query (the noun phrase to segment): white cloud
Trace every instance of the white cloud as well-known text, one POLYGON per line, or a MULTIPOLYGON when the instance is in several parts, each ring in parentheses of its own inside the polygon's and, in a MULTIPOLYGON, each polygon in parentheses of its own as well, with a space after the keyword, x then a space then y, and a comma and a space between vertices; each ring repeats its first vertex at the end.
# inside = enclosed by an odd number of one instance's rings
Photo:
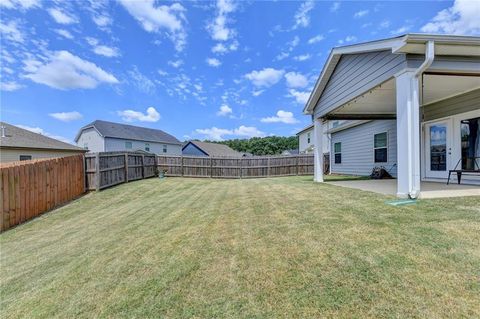
POLYGON ((48 9, 48 11, 51 16, 57 23, 62 24, 69 24, 78 23, 78 18, 73 15, 64 11, 58 8, 52 8, 48 9))
POLYGON ((335 2, 331 5, 330 10, 330 12, 337 12, 339 9, 341 5, 341 3, 339 2, 335 2))
POLYGON ((254 90, 253 92, 252 90, 252 95, 256 97, 261 95, 265 90, 254 90))
POLYGON ((107 57, 116 57, 120 55, 119 51, 117 48, 99 44, 99 41, 96 39, 91 37, 87 37, 86 40, 92 47, 92 51, 98 55, 101 55, 107 57))
POLYGON ((305 61, 311 58, 311 55, 309 54, 302 54, 304 55, 295 56, 293 59, 297 61, 305 61))
POLYGON ((127 0, 120 0, 121 3, 130 14, 138 21, 145 31, 149 32, 160 33, 160 31, 165 29, 168 37, 173 41, 176 51, 182 51, 186 44, 186 32, 183 23, 185 19, 184 13, 185 9, 180 3, 174 3, 170 5, 163 5, 155 6, 155 0, 139 0, 135 1, 127 0))
POLYGON ((54 31, 58 34, 68 39, 73 39, 73 35, 67 30, 63 29, 55 29, 54 31))
POLYGON ((262 137, 266 135, 265 133, 259 130, 255 127, 250 127, 242 125, 237 128, 233 129, 224 129, 215 127, 204 129, 197 129, 194 131, 198 134, 204 135, 208 139, 220 141, 220 140, 224 140, 226 136, 249 137, 247 138, 254 137, 262 137))
POLYGON ((209 66, 215 67, 219 67, 221 64, 221 63, 218 59, 214 58, 208 58, 207 57, 206 62, 209 66))
POLYGON ((42 6, 41 5, 40 0, 0 0, 0 7, 2 7, 8 9, 20 9, 24 10, 42 6))
POLYGON ((269 87, 277 83, 282 77, 284 73, 284 70, 279 70, 272 68, 265 68, 259 71, 255 70, 245 75, 246 78, 252 82, 254 86, 261 87, 269 87))
POLYGON ((269 117, 263 118, 262 117, 261 122, 268 123, 276 123, 295 124, 299 122, 295 117, 294 117, 292 112, 285 111, 281 110, 279 110, 276 114, 276 116, 269 117))
POLYGON ((282 52, 278 55, 277 55, 275 59, 279 61, 280 61, 286 58, 291 54, 287 52, 282 52))
POLYGON ((360 18, 366 16, 369 12, 369 10, 361 10, 359 11, 354 13, 354 18, 360 18))
POLYGON ((313 37, 308 40, 308 44, 312 44, 322 41, 325 37, 322 35, 318 35, 314 37, 313 37))
POLYGON ((300 7, 295 14, 294 19, 295 19, 295 23, 293 27, 293 29, 297 29, 299 27, 305 27, 309 26, 310 22, 310 14, 309 16, 310 11, 314 8, 314 1, 305 1, 300 7))
POLYGON ((161 117, 160 115, 154 107, 150 107, 148 108, 147 109, 146 114, 138 111, 130 110, 117 111, 117 114, 123 118, 121 119, 127 122, 139 121, 144 122, 157 122, 161 117))
POLYGON ((388 28, 390 26, 390 22, 389 20, 385 20, 380 23, 380 28, 385 29, 383 28, 388 28))
POLYGON ((24 42, 24 35, 20 30, 16 21, 11 21, 6 24, 0 22, 0 32, 2 36, 3 37, 11 41, 17 42, 20 43, 24 42))
MULTIPOLYGON (((19 83, 13 81, 7 82, 0 81, 0 90, 5 91, 14 91, 19 89, 23 87, 23 85, 17 84, 19 83)), ((4 70, 5 72, 5 67, 4 70)))
POLYGON ((411 27, 412 26, 403 26, 389 32, 392 34, 402 34, 407 32, 411 27))
POLYGON ((48 115, 56 119, 64 122, 68 122, 81 119, 83 116, 82 114, 76 111, 73 111, 69 112, 65 112, 51 113, 48 115))
POLYGON ((357 37, 352 35, 350 35, 348 36, 343 39, 338 40, 338 43, 341 44, 347 43, 349 42, 356 41, 357 39, 357 37))
POLYGON ((294 89, 290 89, 289 92, 289 96, 295 98, 296 102, 300 104, 306 104, 310 95, 310 94, 311 93, 307 92, 298 91, 294 89))
POLYGON ((221 106, 219 110, 216 114, 219 116, 226 116, 230 114, 232 114, 233 110, 227 105, 225 104, 221 106))
POLYGON ((155 92, 156 87, 154 83, 146 76, 141 73, 135 65, 133 69, 134 70, 128 71, 129 77, 133 82, 133 83, 140 91, 145 93, 152 94, 155 92))
POLYGON ((308 81, 306 77, 300 73, 293 72, 289 72, 285 74, 285 76, 286 82, 288 87, 293 88, 302 88, 307 86, 308 85, 308 81))
POLYGON ((115 84, 119 82, 113 75, 108 73, 93 63, 82 59, 74 55, 67 51, 57 51, 50 57, 50 61, 43 63, 36 60, 24 60, 25 65, 24 70, 29 73, 24 76, 37 83, 44 84, 54 88, 63 90, 80 88, 83 89, 91 89, 96 87, 101 83, 115 84))
POLYGON ((105 27, 113 23, 112 19, 109 16, 105 15, 95 15, 97 16, 93 16, 92 19, 97 26, 101 27, 105 27))
POLYGON ((24 125, 16 124, 17 127, 39 134, 55 139, 66 143, 73 144, 70 140, 64 137, 56 135, 51 134, 43 130, 42 128, 38 127, 32 127, 24 125))
POLYGON ((216 6, 217 14, 215 18, 207 25, 207 29, 209 32, 213 40, 220 41, 226 41, 230 39, 235 36, 235 31, 227 26, 228 20, 228 14, 234 12, 236 7, 233 1, 227 0, 217 0, 216 6))
POLYGON ((183 60, 179 59, 175 61, 168 61, 168 65, 169 65, 175 68, 179 68, 184 63, 183 60))
POLYGON ((231 44, 227 45, 226 45, 222 43, 218 43, 211 49, 213 53, 222 54, 232 51, 236 51, 238 48, 238 41, 233 41, 231 44))
POLYGON ((474 0, 456 0, 452 6, 437 13, 435 17, 428 23, 421 28, 421 32, 456 34, 465 34, 478 35, 480 32, 480 4, 474 0))

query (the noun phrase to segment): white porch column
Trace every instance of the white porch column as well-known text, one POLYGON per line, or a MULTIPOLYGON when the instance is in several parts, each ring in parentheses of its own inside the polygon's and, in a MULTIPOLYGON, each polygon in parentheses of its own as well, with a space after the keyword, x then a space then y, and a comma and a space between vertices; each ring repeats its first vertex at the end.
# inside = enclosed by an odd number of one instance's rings
POLYGON ((396 95, 397 139, 397 197, 409 197, 414 198, 418 197, 420 190, 420 143, 419 86, 418 79, 415 75, 415 70, 408 69, 396 75, 396 95))
POLYGON ((314 182, 323 182, 323 128, 323 124, 322 119, 315 119, 314 122, 314 182))

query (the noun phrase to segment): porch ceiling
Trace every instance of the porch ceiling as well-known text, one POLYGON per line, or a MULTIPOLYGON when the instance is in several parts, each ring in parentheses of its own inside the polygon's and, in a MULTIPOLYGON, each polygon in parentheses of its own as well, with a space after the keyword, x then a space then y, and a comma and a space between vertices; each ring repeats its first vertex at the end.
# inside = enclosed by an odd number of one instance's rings
MULTIPOLYGON (((343 105, 326 117, 329 118, 348 119, 369 118, 373 119, 378 118, 394 118, 396 113, 396 92, 395 79, 393 78, 387 81, 343 105)), ((480 87, 480 76, 468 75, 425 74, 424 73, 422 91, 423 105, 429 104, 438 101, 476 89, 480 87)))

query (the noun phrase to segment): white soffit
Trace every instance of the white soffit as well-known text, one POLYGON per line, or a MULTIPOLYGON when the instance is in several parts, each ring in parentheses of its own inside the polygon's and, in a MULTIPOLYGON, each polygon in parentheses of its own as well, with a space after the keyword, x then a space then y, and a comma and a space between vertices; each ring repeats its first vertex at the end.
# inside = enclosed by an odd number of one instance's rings
POLYGON ((439 75, 425 74, 423 80, 423 104, 429 104, 453 96, 476 89, 480 89, 480 76, 463 76, 439 75))

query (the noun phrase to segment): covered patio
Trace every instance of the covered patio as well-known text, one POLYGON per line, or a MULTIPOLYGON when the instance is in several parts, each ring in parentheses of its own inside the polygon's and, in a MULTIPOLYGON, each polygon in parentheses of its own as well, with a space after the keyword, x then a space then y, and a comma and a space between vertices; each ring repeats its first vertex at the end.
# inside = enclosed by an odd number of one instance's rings
MULTIPOLYGON (((475 185, 459 185, 455 183, 447 185, 445 183, 431 182, 421 182, 421 191, 418 198, 424 199, 456 197, 471 196, 480 196, 480 187, 475 185)), ((387 195, 395 196, 397 192, 397 181, 394 179, 385 179, 383 180, 355 180, 333 181, 327 183, 337 186, 356 189, 387 195)))
MULTIPOLYGON (((396 195, 397 197, 422 198, 480 195, 480 186, 445 185, 449 170, 457 166, 470 169, 478 169, 469 164, 474 158, 479 156, 480 90, 480 37, 424 35, 412 34, 395 38, 333 49, 304 111, 313 115, 315 143, 315 181, 323 182, 322 164, 323 159, 322 146, 324 128, 328 121, 347 120, 396 120, 396 160, 397 170, 396 179, 385 181, 374 180, 370 181, 338 182, 340 186, 347 186, 396 195)), ((480 184, 480 178, 474 176, 468 184, 480 184)), ((377 167, 382 164, 371 163, 377 167)))

